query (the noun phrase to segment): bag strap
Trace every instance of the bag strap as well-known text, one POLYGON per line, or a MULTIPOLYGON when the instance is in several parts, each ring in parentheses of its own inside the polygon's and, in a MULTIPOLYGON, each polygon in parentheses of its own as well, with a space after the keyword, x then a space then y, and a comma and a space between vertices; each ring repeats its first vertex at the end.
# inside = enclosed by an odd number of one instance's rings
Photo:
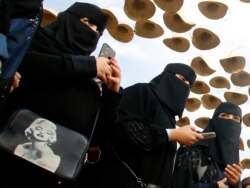
POLYGON ((93 127, 89 138, 88 147, 92 139, 94 133, 94 129, 95 130, 99 115, 100 111, 100 107, 99 107, 95 118, 93 127))

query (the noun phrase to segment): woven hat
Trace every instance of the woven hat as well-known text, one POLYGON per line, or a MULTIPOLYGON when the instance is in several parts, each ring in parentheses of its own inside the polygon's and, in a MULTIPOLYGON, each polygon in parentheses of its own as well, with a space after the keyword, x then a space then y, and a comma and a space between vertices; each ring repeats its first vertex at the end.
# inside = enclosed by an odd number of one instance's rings
POLYGON ((235 73, 231 75, 231 80, 235 86, 240 86, 242 87, 250 85, 250 74, 247 72, 243 70, 242 71, 235 73))
POLYGON ((205 129, 207 125, 210 118, 206 117, 199 117, 201 118, 197 118, 194 123, 199 127, 203 129, 205 129))
POLYGON ((213 1, 212 0, 208 1, 203 1, 198 4, 198 7, 201 13, 206 17, 210 19, 215 19, 213 20, 219 19, 224 17, 228 9, 228 7, 227 5, 217 1, 213 1))
POLYGON ((250 0, 239 0, 242 2, 246 3, 250 3, 250 0))
POLYGON ((165 12, 163 15, 163 19, 165 24, 171 31, 179 33, 183 33, 186 32, 192 28, 196 24, 189 23, 184 21, 182 17, 183 15, 181 13, 173 12, 165 12))
POLYGON ((243 170, 246 169, 250 169, 250 159, 248 158, 244 158, 246 159, 241 160, 241 162, 243 170))
POLYGON ((129 25, 125 24, 119 24, 116 26, 117 27, 111 30, 108 30, 111 36, 118 41, 126 43, 131 41, 132 40, 134 36, 134 32, 133 30, 129 25))
POLYGON ((248 88, 248 95, 250 95, 250 85, 248 88))
POLYGON ((208 50, 214 48, 219 45, 220 41, 219 37, 216 34, 209 30, 204 28, 198 28, 193 31, 193 33, 192 42, 194 46, 198 49, 203 50, 208 50))
POLYGON ((186 52, 190 47, 190 43, 186 38, 178 36, 175 36, 171 38, 167 38, 163 40, 163 42, 166 46, 175 51, 180 52, 186 52))
POLYGON ((250 113, 248 113, 244 115, 243 118, 243 123, 248 127, 250 127, 250 113))
POLYGON ((209 109, 214 109, 222 102, 221 99, 220 99, 217 97, 211 94, 204 94, 201 98, 201 102, 204 108, 209 109))
POLYGON ((190 112, 193 112, 199 109, 201 105, 201 101, 197 98, 188 98, 185 106, 186 110, 190 112))
POLYGON ((228 79, 222 76, 218 76, 211 78, 211 80, 209 82, 210 85, 215 88, 225 88, 230 89, 231 87, 230 82, 227 80, 228 79))
POLYGON ((182 5, 183 7, 184 0, 154 0, 155 4, 161 9, 167 12, 176 12, 181 9, 182 5))
POLYGON ((183 117, 183 118, 177 121, 176 120, 176 125, 180 127, 187 125, 190 125, 190 121, 188 117, 183 117))
POLYGON ((250 139, 248 139, 247 142, 248 147, 250 148, 250 139))
POLYGON ((135 29, 135 34, 141 37, 148 38, 156 38, 161 36, 162 34, 163 36, 164 31, 161 26, 154 22, 149 20, 142 19, 137 21, 136 20, 135 29))
POLYGON ((143 19, 147 19, 151 18, 154 14, 156 10, 154 3, 149 0, 125 0, 124 9, 125 14, 131 19, 137 21, 135 20, 143 19))
POLYGON ((212 69, 211 69, 202 57, 198 56, 198 57, 193 58, 191 62, 191 66, 194 70, 196 73, 197 74, 201 75, 202 76, 208 76, 214 73, 216 71, 212 69))
POLYGON ((239 145, 239 150, 244 151, 244 144, 242 138, 240 136, 239 145))
POLYGON ((116 30, 117 24, 118 26, 118 21, 116 17, 113 13, 113 12, 107 9, 102 9, 102 11, 106 14, 108 18, 107 29, 109 32, 113 32, 111 31, 116 30))
POLYGON ((223 68, 225 72, 230 73, 235 73, 240 71, 244 69, 246 62, 245 58, 242 56, 233 56, 235 57, 230 57, 222 59, 219 60, 221 65, 223 68))
POLYGON ((53 10, 47 9, 43 9, 43 16, 41 22, 41 26, 44 26, 49 24, 57 19, 57 15, 53 10))
POLYGON ((244 104, 248 99, 248 96, 247 95, 235 92, 225 92, 224 94, 224 98, 225 98, 227 102, 231 102, 238 105, 244 104))
POLYGON ((192 92, 198 94, 205 94, 210 92, 210 87, 204 82, 200 80, 196 80, 194 83, 192 88, 191 89, 192 92))

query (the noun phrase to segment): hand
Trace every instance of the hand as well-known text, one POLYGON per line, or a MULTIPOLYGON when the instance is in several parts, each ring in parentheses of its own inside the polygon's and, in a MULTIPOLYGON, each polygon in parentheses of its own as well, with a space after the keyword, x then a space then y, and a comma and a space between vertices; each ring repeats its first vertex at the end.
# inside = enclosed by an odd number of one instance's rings
POLYGON ((200 140, 204 139, 203 135, 195 131, 195 127, 188 125, 184 126, 179 128, 173 129, 171 131, 170 141, 175 141, 182 145, 191 145, 195 143, 200 140))
POLYGON ((119 92, 121 79, 121 71, 119 66, 116 60, 115 59, 111 59, 109 64, 112 70, 112 74, 111 76, 107 76, 107 88, 115 92, 119 92))
POLYGON ((237 185, 241 178, 242 167, 240 162, 237 166, 237 164, 229 165, 227 165, 224 172, 225 177, 228 179, 229 184, 234 186, 237 185))
POLYGON ((107 77, 112 75, 112 69, 109 64, 110 64, 110 60, 108 58, 102 57, 96 57, 97 74, 97 77, 106 84, 107 84, 107 77))
POLYGON ((19 87, 19 85, 21 77, 20 73, 16 72, 13 78, 9 93, 12 93, 14 89, 17 89, 15 88, 19 87))
POLYGON ((219 188, 228 188, 228 187, 225 183, 227 182, 227 178, 223 178, 223 179, 217 182, 219 188))

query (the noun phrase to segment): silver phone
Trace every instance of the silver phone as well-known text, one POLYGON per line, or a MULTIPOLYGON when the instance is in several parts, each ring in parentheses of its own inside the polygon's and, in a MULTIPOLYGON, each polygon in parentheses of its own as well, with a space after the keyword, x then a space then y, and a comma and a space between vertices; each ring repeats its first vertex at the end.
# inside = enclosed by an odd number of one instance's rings
POLYGON ((216 138, 216 133, 214 132, 204 132, 206 133, 201 133, 204 137, 205 139, 209 139, 216 138))
POLYGON ((114 50, 114 49, 111 48, 107 43, 103 43, 101 50, 99 54, 99 57, 105 57, 110 59, 115 57, 116 53, 114 50))

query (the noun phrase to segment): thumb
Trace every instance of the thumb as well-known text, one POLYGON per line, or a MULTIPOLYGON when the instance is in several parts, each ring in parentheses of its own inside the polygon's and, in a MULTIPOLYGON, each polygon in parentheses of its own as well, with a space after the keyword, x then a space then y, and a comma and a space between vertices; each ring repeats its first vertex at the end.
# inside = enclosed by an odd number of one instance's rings
POLYGON ((226 177, 222 179, 221 182, 226 183, 227 179, 226 177))

